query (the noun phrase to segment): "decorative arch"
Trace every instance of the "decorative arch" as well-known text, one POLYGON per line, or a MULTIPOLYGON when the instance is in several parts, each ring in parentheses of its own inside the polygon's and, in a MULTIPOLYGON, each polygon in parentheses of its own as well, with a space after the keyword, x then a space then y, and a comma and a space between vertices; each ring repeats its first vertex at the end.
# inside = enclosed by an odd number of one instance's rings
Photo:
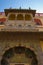
POLYGON ((0 18, 0 25, 3 25, 6 20, 6 18, 0 18))
POLYGON ((0 23, 1 21, 4 22, 6 21, 6 18, 0 18, 0 23))
MULTIPOLYGON (((38 61, 35 53, 33 53, 35 52, 30 49, 23 46, 16 46, 14 47, 9 49, 4 52, 6 53, 4 53, 1 61, 1 65, 9 65, 9 64, 8 60, 13 57, 15 58, 15 54, 19 54, 21 57, 21 54, 25 54, 25 58, 26 56, 25 61, 27 57, 28 58, 32 60, 31 63, 31 65, 38 65, 38 61)), ((19 60, 19 57, 18 58, 19 60)), ((17 61, 17 60, 16 59, 16 61, 17 61)))
POLYGON ((10 13, 8 17, 8 20, 15 20, 16 17, 14 13, 10 13))
POLYGON ((25 14, 25 20, 32 20, 32 16, 29 14, 25 14))
POLYGON ((34 20, 37 26, 38 25, 42 25, 42 23, 40 19, 35 18, 34 20))
POLYGON ((17 16, 17 20, 24 20, 24 18, 22 14, 18 14, 17 16))

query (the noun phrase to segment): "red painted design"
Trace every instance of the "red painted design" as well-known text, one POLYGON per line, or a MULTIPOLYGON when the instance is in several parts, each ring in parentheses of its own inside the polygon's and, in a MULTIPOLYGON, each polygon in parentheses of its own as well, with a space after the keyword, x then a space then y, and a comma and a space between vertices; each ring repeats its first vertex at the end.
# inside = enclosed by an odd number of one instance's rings
POLYGON ((34 19, 34 20, 36 23, 36 25, 42 25, 42 23, 40 19, 34 19))
POLYGON ((5 22, 6 20, 6 18, 0 18, 0 22, 5 22))

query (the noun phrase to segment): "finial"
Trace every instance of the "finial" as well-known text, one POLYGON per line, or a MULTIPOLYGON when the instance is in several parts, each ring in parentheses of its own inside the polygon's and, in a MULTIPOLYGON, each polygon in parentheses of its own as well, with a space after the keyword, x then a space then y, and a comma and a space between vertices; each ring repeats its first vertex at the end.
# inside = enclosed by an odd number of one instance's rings
POLYGON ((11 9, 12 9, 12 7, 8 8, 11 9))
POLYGON ((21 5, 20 8, 21 10, 21 5))
POLYGON ((30 10, 31 10, 30 6, 29 9, 30 10))

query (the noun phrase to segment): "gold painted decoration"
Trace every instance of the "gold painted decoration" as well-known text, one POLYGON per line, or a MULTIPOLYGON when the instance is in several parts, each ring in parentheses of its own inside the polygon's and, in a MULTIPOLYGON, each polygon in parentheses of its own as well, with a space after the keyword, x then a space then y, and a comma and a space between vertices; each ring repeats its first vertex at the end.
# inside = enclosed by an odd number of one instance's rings
POLYGON ((10 14, 8 19, 11 20, 15 20, 15 14, 10 14))
POLYGON ((25 20, 32 20, 32 19, 31 15, 26 14, 25 16, 25 20))
POLYGON ((17 16, 17 20, 23 20, 24 18, 22 14, 18 14, 17 16))

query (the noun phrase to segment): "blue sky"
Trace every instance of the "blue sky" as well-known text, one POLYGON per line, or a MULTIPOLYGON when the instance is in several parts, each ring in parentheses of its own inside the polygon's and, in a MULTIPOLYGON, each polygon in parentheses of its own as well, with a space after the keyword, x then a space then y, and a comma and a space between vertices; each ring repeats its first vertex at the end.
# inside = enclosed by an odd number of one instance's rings
POLYGON ((39 12, 43 12, 43 0, 0 0, 0 12, 3 12, 4 10, 4 9, 12 7, 10 8, 20 8, 21 5, 21 8, 28 9, 29 9, 30 6, 32 10, 33 9, 36 9, 38 13, 39 12))

